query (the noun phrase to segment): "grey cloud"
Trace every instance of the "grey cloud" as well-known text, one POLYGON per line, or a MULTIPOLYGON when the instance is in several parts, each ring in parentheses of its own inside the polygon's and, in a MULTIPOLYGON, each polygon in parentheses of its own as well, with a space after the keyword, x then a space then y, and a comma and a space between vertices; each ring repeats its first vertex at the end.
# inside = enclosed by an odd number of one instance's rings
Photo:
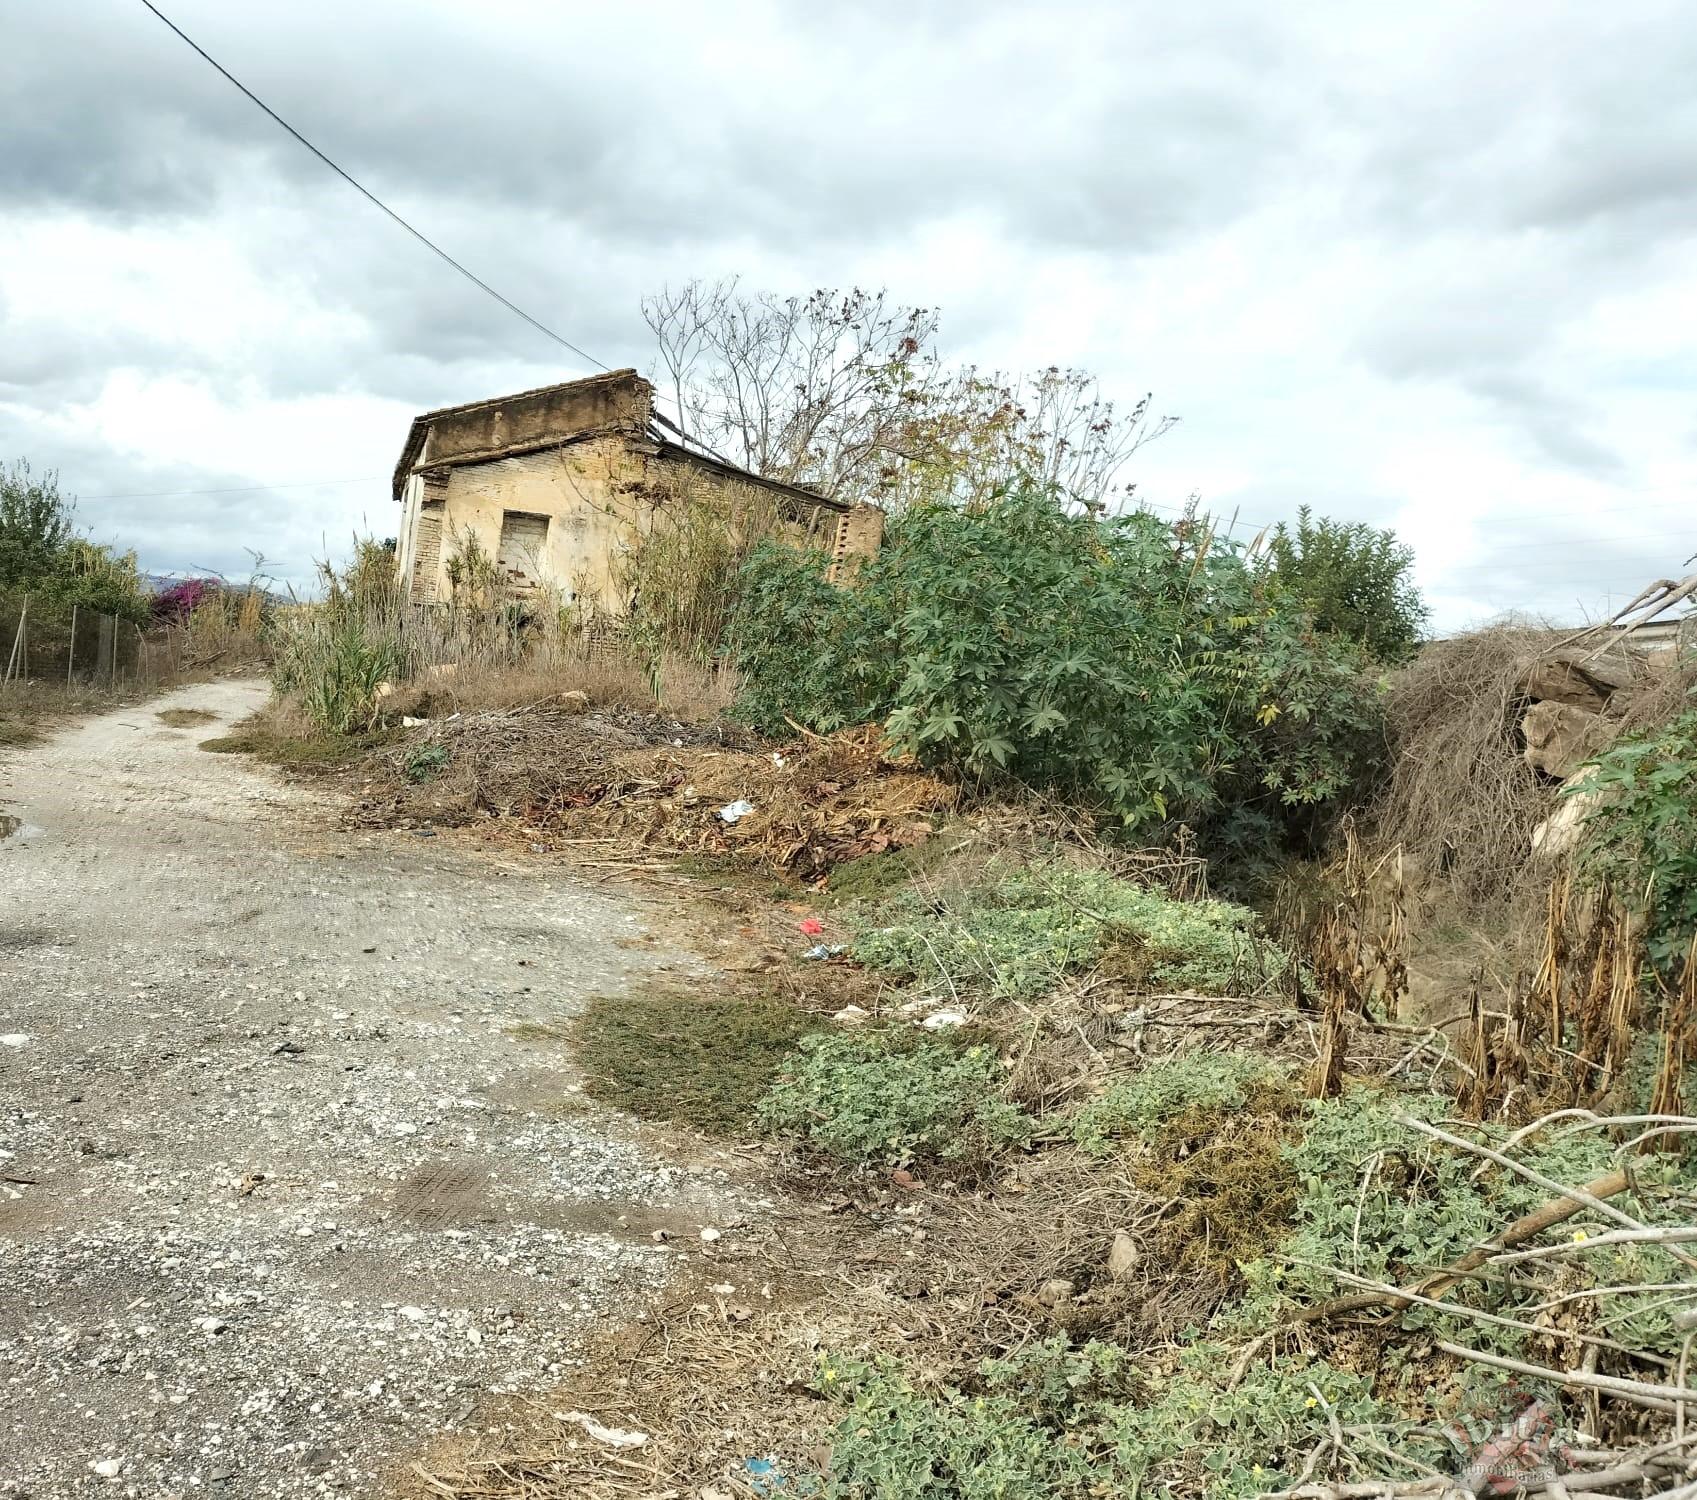
POLYGON ((1476 231, 1591 230, 1594 253, 1612 257, 1632 248, 1622 234, 1697 225, 1697 98, 1689 83, 1697 67, 1697 30, 1682 0, 1623 0, 1604 11, 1583 3, 1552 3, 1529 10, 1507 7, 1476 13, 1474 27, 1435 17, 1434 60, 1425 71, 1393 74, 1390 88, 1376 75, 1352 91, 1348 106, 1362 144, 1350 191, 1391 228, 1466 226, 1476 231))
POLYGON ((1600 478, 1617 477, 1624 469, 1622 457, 1587 431, 1590 415, 1581 396, 1557 389, 1543 372, 1551 347, 1567 324, 1608 292, 1609 281, 1592 270, 1590 247, 1568 241, 1540 245, 1519 234, 1501 240, 1468 235, 1437 242, 1422 268, 1393 286, 1389 300, 1368 317, 1352 342, 1353 353, 1373 370, 1394 380, 1450 384, 1481 400, 1530 447, 1559 468, 1600 478))
POLYGON ((1399 282, 1390 289, 1390 299, 1353 340, 1356 353, 1380 373, 1399 379, 1446 377, 1513 365, 1537 347, 1552 326, 1551 303, 1522 277, 1486 274, 1482 279, 1476 266, 1470 284, 1459 253, 1454 275, 1429 284, 1399 282))
MULTIPOLYGON (((1254 258, 1267 248, 1360 279, 1312 317, 1348 320, 1349 360, 1303 371, 1340 389, 1365 378, 1473 397, 1533 464, 1618 483, 1626 463, 1591 431, 1587 398, 1550 360, 1563 332, 1692 229, 1697 213, 1697 36, 1684 5, 1618 0, 1609 10, 1558 0, 1531 13, 1441 4, 1405 15, 1343 4, 1310 12, 1240 3, 1150 10, 1089 0, 937 7, 887 0, 835 7, 553 7, 513 0, 237 7, 211 0, 160 0, 183 26, 334 157, 515 300, 608 364, 649 363, 638 298, 664 282, 740 269, 750 287, 792 291, 849 279, 869 257, 908 252, 934 227, 979 224, 1013 262, 1107 265, 1134 299, 1144 258, 1197 256, 1198 275, 1281 275, 1254 258)), ((0 454, 40 451, 43 416, 92 398, 115 368, 252 389, 271 399, 339 393, 386 398, 417 409, 581 372, 577 364, 410 242, 134 4, 103 8, 19 4, 8 9, 0 49, 0 214, 172 232, 176 254, 218 251, 301 308, 303 327, 263 337, 210 337, 199 309, 182 309, 183 334, 45 323, 23 307, 0 304, 0 454)), ((240 536, 304 568, 322 526, 367 504, 342 493, 98 503, 89 518, 150 540, 160 566, 241 566, 240 536)), ((1387 499, 1326 463, 1323 433, 1292 436, 1304 455, 1240 496, 1245 514, 1278 520, 1305 499, 1328 513, 1380 520, 1387 499)), ((892 287, 897 298, 943 302, 945 342, 997 364, 997 343, 1045 290, 1013 284, 991 306, 951 300, 952 266, 932 263, 926 288, 892 287)), ((278 478, 276 457, 256 457, 251 475, 140 465, 88 443, 52 456, 91 494, 278 478)), ((1202 371, 1183 405, 1185 441, 1212 457, 1240 402, 1285 375, 1245 376, 1215 402, 1202 371)), ((1518 590, 1583 590, 1588 568, 1492 572, 1518 590)), ((1136 381, 1125 396, 1162 383, 1140 349, 1106 350, 1136 381)), ((374 471, 391 462, 398 435, 372 434, 374 471)), ((1229 351, 1229 330, 1200 328, 1205 342, 1229 351)))
MULTIPOLYGON (((386 10, 306 4, 233 24, 230 11, 178 2, 184 26, 312 138, 385 196, 544 210, 592 232, 648 245, 751 232, 791 244, 840 233, 847 210, 860 233, 966 211, 991 215, 1015 238, 1102 246, 1157 245, 1187 227, 1230 220, 1264 192, 1305 132, 1300 94, 1277 83, 1275 35, 1247 14, 1232 48, 1180 26, 1085 8, 1083 25, 1010 8, 980 25, 962 21, 942 45, 922 46, 929 23, 834 12, 831 32, 780 32, 736 64, 704 65, 702 53, 724 44, 726 25, 699 12, 678 12, 665 27, 638 10, 532 16, 522 32, 447 8, 398 25, 386 10), (1107 32, 1094 48, 1084 25, 1107 32)), ((185 211, 206 205, 211 181, 235 193, 250 150, 264 153, 267 173, 304 189, 325 171, 138 7, 92 38, 61 14, 28 10, 0 82, 0 116, 30 144, 0 179, 15 202, 77 206, 92 212, 185 211)))
POLYGON ((1590 412, 1581 400, 1554 390, 1533 376, 1499 372, 1470 379, 1468 387, 1489 400, 1556 466, 1603 480, 1621 477, 1627 468, 1620 454, 1589 434, 1586 427, 1590 412))
POLYGON ((245 578, 254 565, 251 548, 265 555, 271 576, 300 588, 309 584, 314 556, 345 551, 348 522, 363 516, 373 533, 383 535, 391 513, 386 480, 379 476, 367 484, 252 491, 253 476, 192 465, 144 465, 75 438, 44 447, 25 414, 0 403, 0 454, 29 453, 37 471, 57 470, 62 493, 75 500, 76 524, 96 541, 124 548, 139 547, 141 566, 159 572, 213 572, 245 578))

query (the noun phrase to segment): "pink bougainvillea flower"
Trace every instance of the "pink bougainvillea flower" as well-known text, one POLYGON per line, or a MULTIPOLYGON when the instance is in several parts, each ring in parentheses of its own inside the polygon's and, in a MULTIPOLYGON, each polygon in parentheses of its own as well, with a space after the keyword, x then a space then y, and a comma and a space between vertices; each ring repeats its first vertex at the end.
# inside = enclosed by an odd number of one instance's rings
POLYGON ((810 917, 803 920, 799 925, 799 931, 808 936, 820 936, 824 930, 822 921, 815 917, 810 917))

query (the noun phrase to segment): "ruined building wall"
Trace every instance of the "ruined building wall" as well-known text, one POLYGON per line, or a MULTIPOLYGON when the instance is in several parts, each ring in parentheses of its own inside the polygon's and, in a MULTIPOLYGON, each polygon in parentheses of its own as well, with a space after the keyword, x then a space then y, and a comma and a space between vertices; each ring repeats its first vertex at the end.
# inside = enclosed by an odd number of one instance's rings
POLYGON ((518 586, 545 582, 558 589, 564 602, 614 615, 625 613, 623 573, 630 554, 667 505, 710 504, 729 524, 774 530, 791 545, 815 548, 832 557, 834 573, 844 572, 846 560, 876 552, 883 514, 865 506, 846 512, 664 452, 623 434, 606 434, 526 454, 420 471, 407 479, 398 559, 412 599, 423 603, 449 600, 448 562, 468 535, 492 558, 502 558, 504 517, 545 518, 545 529, 525 520, 524 535, 543 537, 516 558, 510 549, 503 561, 519 563, 518 586))

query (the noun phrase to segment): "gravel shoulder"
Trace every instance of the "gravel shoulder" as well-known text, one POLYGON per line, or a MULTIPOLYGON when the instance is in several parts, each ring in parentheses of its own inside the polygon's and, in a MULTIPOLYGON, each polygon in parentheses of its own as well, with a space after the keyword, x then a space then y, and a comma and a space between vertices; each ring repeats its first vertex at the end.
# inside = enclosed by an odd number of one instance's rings
POLYGON ((659 1161, 621 1121, 582 1099, 557 1034, 581 999, 693 973, 697 962, 650 928, 663 913, 551 867, 508 867, 448 838, 338 832, 335 800, 281 781, 242 758, 197 749, 265 701, 262 683, 220 681, 90 720, 0 761, 0 810, 22 821, 0 850, 0 1496, 380 1496, 394 1464, 429 1441, 473 1423, 485 1397, 548 1389, 571 1367, 596 1321, 623 1317, 670 1273, 700 1231, 758 1215, 722 1166, 659 1161), (206 711, 204 726, 171 728, 157 716, 174 708, 206 711))

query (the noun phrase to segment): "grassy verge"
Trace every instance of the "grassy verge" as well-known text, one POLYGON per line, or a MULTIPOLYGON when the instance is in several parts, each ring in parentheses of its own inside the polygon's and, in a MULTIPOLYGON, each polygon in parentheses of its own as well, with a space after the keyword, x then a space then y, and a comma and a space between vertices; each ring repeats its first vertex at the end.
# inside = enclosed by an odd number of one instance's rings
MULTIPOLYGON (((1443 1045, 1408 1048, 1408 1031, 1354 1016, 1342 1092, 1310 1099, 1317 1031, 1309 950, 1273 942, 1250 911, 1079 864, 1077 848, 996 848, 973 820, 970 841, 839 864, 809 899, 758 916, 742 904, 732 925, 763 948, 761 973, 798 1003, 727 996, 595 1001, 571 1033, 593 1096, 648 1118, 782 1141, 821 1198, 712 1252, 720 1299, 686 1298, 618 1360, 617 1422, 652 1434, 643 1458, 689 1494, 745 1477, 751 1453, 769 1453, 788 1489, 846 1500, 1082 1500, 1138 1492, 1162 1500, 1244 1500, 1304 1483, 1413 1483, 1433 1470, 1445 1475, 1539 1399, 1565 1436, 1579 1423, 1558 1376, 1598 1350, 1611 1378, 1663 1380, 1686 1347, 1672 1314, 1691 1297, 1668 1245, 1606 1243, 1609 1216, 1554 1184, 1605 1184, 1623 1159, 1624 1136, 1560 1114, 1523 1136, 1508 1121, 1466 1122, 1443 1045), (1480 1243, 1544 1221, 1517 1249, 1514 1273, 1449 1276, 1480 1243), (771 1307, 742 1292, 778 1268, 788 1281, 771 1307), (847 999, 858 1009, 840 1025, 813 1019, 847 999), (1485 1358, 1513 1360, 1530 1375, 1510 1383, 1485 1358)), ((1695 1169, 1674 1154, 1632 1153, 1632 1184, 1607 1190, 1611 1209, 1666 1231, 1687 1222, 1695 1169)), ((1641 1411, 1625 1400, 1603 1404, 1594 1439, 1630 1452, 1647 1442, 1641 1411)), ((725 893, 719 862, 692 856, 679 864, 725 893)), ((1623 1111, 1647 1107, 1637 1083, 1616 1101, 1623 1111)))
POLYGON ((372 750, 391 743, 398 737, 397 731, 381 730, 355 735, 335 735, 321 729, 287 702, 273 702, 225 734, 202 741, 199 748, 211 753, 249 755, 273 766, 310 773, 332 771, 355 763, 372 750))
POLYGON ((729 995, 707 998, 677 993, 637 998, 598 998, 591 1000, 572 1028, 572 1041, 590 1096, 647 1120, 659 1120, 724 1134, 746 1134, 752 1129, 756 1106, 796 1045, 820 1023, 795 1006, 774 997, 729 995))

